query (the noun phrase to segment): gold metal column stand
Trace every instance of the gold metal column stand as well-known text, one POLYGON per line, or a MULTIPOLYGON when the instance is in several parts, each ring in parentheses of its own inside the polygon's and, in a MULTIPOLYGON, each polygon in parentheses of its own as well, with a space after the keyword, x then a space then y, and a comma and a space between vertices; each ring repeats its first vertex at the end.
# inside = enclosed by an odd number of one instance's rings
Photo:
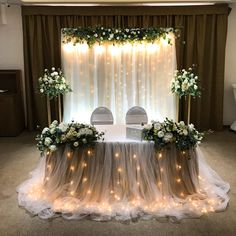
POLYGON ((190 96, 189 94, 187 99, 188 99, 187 103, 188 101, 187 106, 187 124, 191 123, 190 122, 190 118, 191 108, 191 94, 190 96))
POLYGON ((61 103, 61 95, 59 94, 57 98, 58 100, 58 109, 59 123, 63 122, 62 121, 62 116, 61 103))
POLYGON ((48 123, 48 127, 51 123, 51 113, 50 100, 48 94, 47 96, 47 113, 48 123))
POLYGON ((179 108, 180 98, 177 94, 176 96, 176 122, 179 122, 179 108))

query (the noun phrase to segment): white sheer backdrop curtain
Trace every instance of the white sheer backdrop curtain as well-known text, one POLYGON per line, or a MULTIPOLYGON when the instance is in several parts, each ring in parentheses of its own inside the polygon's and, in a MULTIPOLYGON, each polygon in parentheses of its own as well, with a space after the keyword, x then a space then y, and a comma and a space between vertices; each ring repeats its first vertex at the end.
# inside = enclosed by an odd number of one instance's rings
POLYGON ((176 114, 175 97, 172 95, 170 87, 176 65, 176 55, 174 42, 174 38, 172 38, 173 45, 168 45, 166 41, 162 40, 153 44, 151 43, 142 43, 118 45, 109 44, 95 45, 89 48, 87 44, 78 44, 74 46, 71 44, 62 44, 62 58, 63 70, 68 81, 72 85, 73 92, 68 94, 64 98, 64 121, 69 122, 73 119, 80 122, 89 122, 92 111, 99 106, 104 106, 109 108, 113 112, 115 123, 125 123, 125 114, 130 107, 137 105, 146 109, 149 120, 162 120, 166 117, 175 118, 176 114))

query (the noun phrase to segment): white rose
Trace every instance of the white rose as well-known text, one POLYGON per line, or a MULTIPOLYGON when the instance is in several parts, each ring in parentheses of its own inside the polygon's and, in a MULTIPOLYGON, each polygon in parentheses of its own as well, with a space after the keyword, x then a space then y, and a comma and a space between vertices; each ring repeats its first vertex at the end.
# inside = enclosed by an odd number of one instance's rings
POLYGON ((87 142, 87 141, 84 137, 84 139, 82 139, 82 141, 85 145, 87 142))
POLYGON ((59 90, 63 90, 64 89, 64 85, 60 85, 59 88, 59 90))
POLYGON ((63 123, 60 123, 58 127, 62 132, 66 132, 66 131, 68 128, 68 124, 61 122, 63 123))
POLYGON ((158 134, 159 139, 160 138, 164 137, 164 132, 163 131, 159 131, 158 134))
POLYGON ((43 93, 44 91, 44 89, 40 89, 40 93, 43 93))
POLYGON ((80 144, 77 142, 75 142, 73 143, 74 147, 76 147, 80 144))
POLYGON ((196 85, 194 85, 194 90, 197 90, 198 88, 198 86, 196 85))
POLYGON ((49 128, 47 127, 45 127, 42 132, 42 134, 44 134, 49 131, 49 128))
POLYGON ((186 137, 188 135, 188 131, 185 129, 184 128, 183 133, 186 137))
POLYGON ((154 124, 154 129, 159 130, 161 129, 161 124, 158 122, 154 124))
POLYGON ((52 143, 52 139, 48 137, 46 137, 44 143, 47 147, 48 146, 52 143))
POLYGON ((53 128, 51 130, 50 128, 50 133, 53 134, 57 131, 55 130, 57 129, 53 128))
POLYGON ((114 36, 114 34, 110 34, 109 37, 112 39, 114 36))
POLYGON ((55 67, 52 67, 52 71, 56 70, 55 69, 55 67))
POLYGON ((192 130, 194 129, 194 125, 193 124, 189 124, 189 129, 192 130))
POLYGON ((184 126, 185 125, 184 121, 180 121, 179 124, 180 126, 184 126))
POLYGON ((55 151, 57 149, 56 145, 50 145, 49 148, 51 151, 55 151))

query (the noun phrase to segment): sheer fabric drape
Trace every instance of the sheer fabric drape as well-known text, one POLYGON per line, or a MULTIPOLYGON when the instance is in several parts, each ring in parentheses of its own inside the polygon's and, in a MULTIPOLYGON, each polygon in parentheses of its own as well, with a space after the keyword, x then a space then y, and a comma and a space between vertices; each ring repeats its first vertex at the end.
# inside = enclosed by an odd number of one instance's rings
POLYGON ((97 107, 102 106, 108 107, 112 112, 116 123, 125 123, 125 115, 129 108, 137 105, 143 107, 147 112, 149 120, 162 120, 166 117, 175 119, 176 115, 175 97, 171 92, 170 87, 176 65, 176 57, 174 39, 172 36, 172 45, 168 45, 166 41, 162 40, 155 43, 139 43, 133 44, 115 45, 108 43, 101 45, 95 45, 90 48, 85 44, 77 44, 75 47, 71 44, 62 44, 62 64, 65 75, 72 87, 73 92, 64 96, 64 120, 67 122, 74 120, 82 122, 89 122, 92 111, 97 107))

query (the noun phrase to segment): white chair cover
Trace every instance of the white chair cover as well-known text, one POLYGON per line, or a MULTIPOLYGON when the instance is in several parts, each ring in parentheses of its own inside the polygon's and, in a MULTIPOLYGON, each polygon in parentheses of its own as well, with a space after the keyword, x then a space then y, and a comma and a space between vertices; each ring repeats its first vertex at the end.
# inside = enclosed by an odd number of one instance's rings
POLYGON ((147 114, 144 108, 137 106, 135 106, 131 108, 127 111, 126 116, 126 124, 147 124, 148 120, 147 114))
POLYGON ((106 125, 104 124, 112 125, 114 120, 113 117, 112 113, 108 108, 104 107, 99 107, 97 108, 93 111, 93 112, 91 116, 91 120, 90 121, 92 125, 106 125))

